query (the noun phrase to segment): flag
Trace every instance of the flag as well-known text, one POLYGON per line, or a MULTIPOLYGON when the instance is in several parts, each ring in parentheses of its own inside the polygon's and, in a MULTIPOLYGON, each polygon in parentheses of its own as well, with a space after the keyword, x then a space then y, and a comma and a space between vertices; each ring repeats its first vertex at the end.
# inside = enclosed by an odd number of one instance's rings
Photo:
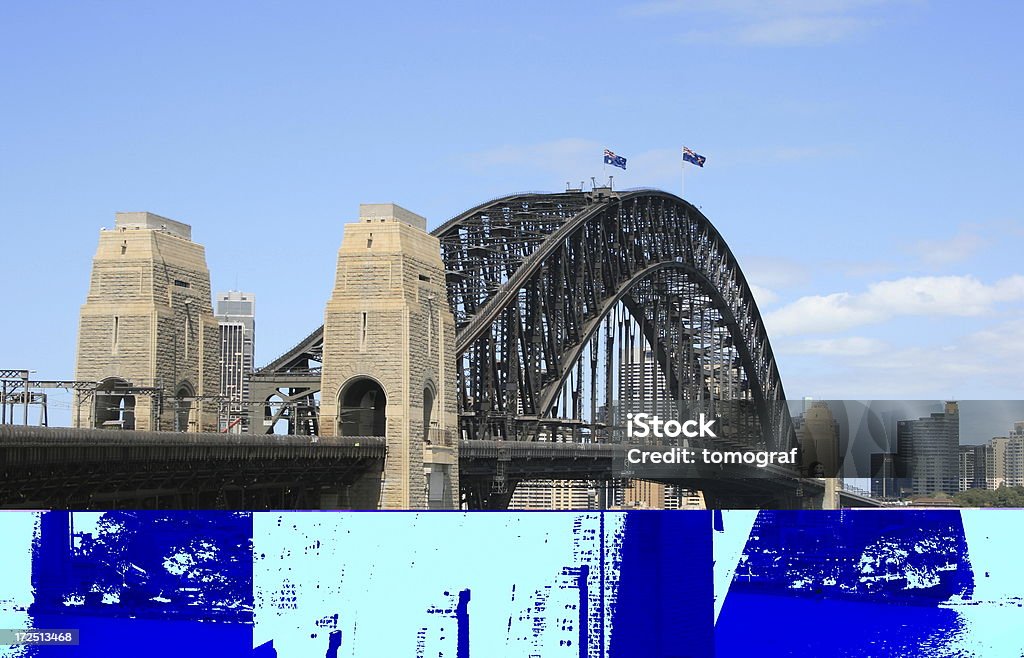
POLYGON ((627 160, 625 157, 619 156, 607 149, 604 149, 604 163, 619 167, 625 170, 627 160))
POLYGON ((700 167, 703 167, 706 160, 705 156, 699 155, 687 147, 683 147, 683 152, 682 156, 684 162, 690 162, 700 167))

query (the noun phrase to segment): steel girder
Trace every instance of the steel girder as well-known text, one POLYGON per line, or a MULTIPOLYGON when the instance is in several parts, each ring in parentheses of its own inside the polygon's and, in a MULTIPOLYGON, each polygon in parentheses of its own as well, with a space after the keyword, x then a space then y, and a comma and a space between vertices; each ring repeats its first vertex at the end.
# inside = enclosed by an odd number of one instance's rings
POLYGON ((752 447, 786 448, 796 445, 781 382, 763 323, 743 273, 719 232, 694 206, 670 194, 650 189, 619 194, 599 188, 590 193, 516 195, 476 207, 437 229, 448 274, 449 301, 456 318, 461 427, 467 438, 577 440, 588 432, 553 430, 589 424, 589 440, 613 440, 612 432, 593 434, 599 416, 583 409, 587 398, 603 397, 605 405, 617 402, 610 383, 619 375, 591 376, 590 391, 567 391, 574 374, 586 370, 580 356, 587 350, 595 362, 600 334, 610 343, 618 340, 609 315, 619 303, 653 352, 674 401, 732 419, 734 435, 752 447), (606 390, 595 396, 598 381, 606 390))
MULTIPOLYGON (((480 204, 431 231, 441 242, 450 306, 456 321, 456 348, 461 436, 472 439, 616 440, 614 413, 597 408, 596 397, 611 407, 627 392, 611 384, 620 374, 591 377, 590 391, 566 391, 596 353, 623 349, 618 343, 638 332, 650 347, 671 395, 680 406, 732 417, 733 435, 759 447, 788 448, 796 444, 777 367, 763 323, 743 273, 720 233, 700 211, 676 196, 652 189, 618 193, 604 187, 587 192, 517 194, 480 204)), ((306 395, 318 390, 318 369, 323 327, 253 376, 254 392, 306 395), (292 389, 290 378, 309 378, 309 385, 292 389)))
POLYGON ((321 389, 321 368, 323 349, 323 326, 321 326, 291 349, 269 364, 249 375, 250 379, 249 426, 250 432, 272 434, 274 426, 280 419, 288 422, 289 434, 310 435, 319 435, 319 410, 316 395, 321 389))

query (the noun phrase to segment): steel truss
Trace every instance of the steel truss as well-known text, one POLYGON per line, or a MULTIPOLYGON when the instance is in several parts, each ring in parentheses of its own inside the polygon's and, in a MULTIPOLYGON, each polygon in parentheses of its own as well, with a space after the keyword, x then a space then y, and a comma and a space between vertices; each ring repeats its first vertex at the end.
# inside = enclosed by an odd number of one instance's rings
POLYGON ((678 412, 704 412, 721 419, 728 437, 752 447, 778 448, 796 445, 782 386, 763 324, 742 271, 718 231, 690 204, 668 193, 648 190, 620 193, 599 187, 592 192, 508 197, 470 210, 434 231, 440 237, 449 280, 449 300, 458 325, 457 350, 462 433, 469 439, 621 441, 622 406, 632 400, 660 402, 678 412), (638 382, 650 390, 628 390, 638 382))
MULTIPOLYGON (((700 211, 682 199, 661 191, 643 190, 620 193, 598 187, 589 192, 575 190, 552 194, 519 194, 484 203, 457 216, 432 232, 441 242, 450 305, 456 321, 456 351, 461 439, 614 442, 623 440, 623 418, 630 400, 658 403, 678 414, 706 413, 719 419, 727 441, 750 448, 785 449, 796 445, 782 384, 763 323, 744 275, 721 235, 700 211)), ((253 399, 259 403, 275 395, 283 400, 276 412, 270 406, 250 423, 251 428, 288 417, 291 433, 306 433, 304 418, 315 417, 323 334, 322 326, 284 355, 253 375, 253 399)))
POLYGON ((318 395, 321 389, 321 367, 323 351, 323 327, 321 326, 279 358, 250 375, 250 393, 252 400, 248 405, 250 432, 272 434, 277 421, 287 421, 289 435, 319 435, 319 402, 318 395))

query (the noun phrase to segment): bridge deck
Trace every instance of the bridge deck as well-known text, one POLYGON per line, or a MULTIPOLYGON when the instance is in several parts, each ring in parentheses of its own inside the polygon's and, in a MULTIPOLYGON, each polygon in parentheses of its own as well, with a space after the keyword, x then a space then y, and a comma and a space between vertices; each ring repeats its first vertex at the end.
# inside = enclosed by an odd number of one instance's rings
MULTIPOLYGON (((176 487, 220 490, 227 486, 251 488, 271 486, 286 490, 353 484, 364 471, 379 469, 387 454, 383 437, 326 437, 209 433, 146 432, 0 425, 0 506, 61 501, 89 506, 110 495, 150 490, 173 491, 176 487)), ((499 469, 510 482, 542 479, 613 480, 615 471, 629 445, 465 440, 459 442, 461 479, 487 486, 499 469)), ((723 477, 708 473, 699 479, 668 480, 673 484, 723 492, 745 492, 753 502, 776 491, 801 488, 811 494, 824 487, 820 481, 795 478, 792 473, 770 473, 753 468, 748 477, 723 477)), ((870 506, 877 502, 844 492, 843 506, 870 506)))

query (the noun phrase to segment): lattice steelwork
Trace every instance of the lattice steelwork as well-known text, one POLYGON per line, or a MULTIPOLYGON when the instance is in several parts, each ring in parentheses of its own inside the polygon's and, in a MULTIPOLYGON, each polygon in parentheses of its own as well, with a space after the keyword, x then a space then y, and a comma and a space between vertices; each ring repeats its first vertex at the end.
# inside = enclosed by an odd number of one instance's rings
POLYGON ((742 272, 718 231, 692 205, 668 193, 647 190, 622 193, 599 187, 593 191, 511 196, 475 208, 437 228, 448 273, 450 303, 456 318, 461 425, 464 438, 614 442, 622 439, 623 371, 645 349, 652 352, 676 412, 693 416, 700 411, 718 418, 725 437, 751 447, 781 449, 796 445, 781 383, 762 321, 742 272))
POLYGON ((279 421, 287 421, 288 435, 317 435, 319 431, 318 399, 321 386, 321 368, 323 348, 323 326, 321 326, 286 353, 271 363, 250 375, 251 401, 246 405, 249 409, 249 432, 271 434, 279 421))
MULTIPOLYGON (((450 305, 455 317, 461 439, 615 442, 623 440, 623 417, 633 399, 669 401, 677 415, 691 417, 701 412, 717 418, 727 441, 750 448, 788 449, 796 443, 771 347, 746 280, 720 234, 698 210, 678 197, 654 189, 619 193, 607 188, 551 194, 519 194, 491 201, 467 211, 432 231, 441 241, 450 305), (656 365, 661 376, 640 377, 641 381, 665 381, 665 395, 629 389, 622 373, 656 365), (648 350, 654 358, 636 360, 648 350)), ((318 360, 323 328, 253 376, 255 401, 274 393, 286 400, 279 410, 253 418, 254 431, 273 431, 263 421, 289 416, 289 404, 301 407, 294 420, 311 415, 319 385, 318 360)), ((303 422, 292 422, 290 432, 307 433, 303 422)))

